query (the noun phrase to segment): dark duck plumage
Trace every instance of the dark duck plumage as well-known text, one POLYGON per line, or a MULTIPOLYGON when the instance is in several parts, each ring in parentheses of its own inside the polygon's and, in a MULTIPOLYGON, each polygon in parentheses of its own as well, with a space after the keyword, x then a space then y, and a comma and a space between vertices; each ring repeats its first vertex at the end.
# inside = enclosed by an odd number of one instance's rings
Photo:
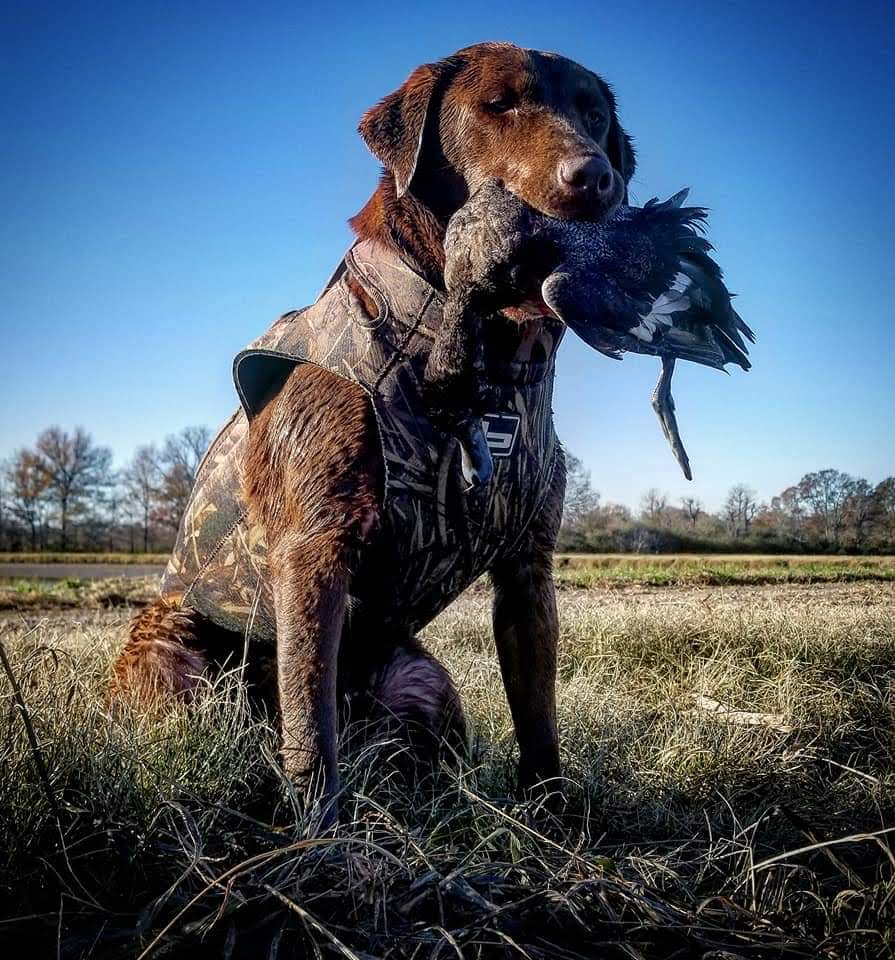
POLYGON ((447 298, 444 321, 426 369, 426 383, 433 416, 460 439, 464 474, 472 486, 487 482, 493 468, 479 421, 486 395, 479 376, 482 366, 479 330, 489 313, 524 300, 538 299, 587 343, 614 359, 629 351, 660 356, 663 367, 652 401, 666 436, 687 479, 691 478, 690 464, 679 435, 670 388, 675 359, 686 359, 723 370, 728 362, 750 369, 746 340, 754 342, 754 334, 734 310, 719 267, 709 256, 711 245, 703 234, 707 212, 701 207, 684 207, 686 189, 663 203, 652 199, 643 207, 622 206, 606 223, 559 220, 543 215, 506 191, 498 181, 487 180, 449 222, 445 241, 447 298))

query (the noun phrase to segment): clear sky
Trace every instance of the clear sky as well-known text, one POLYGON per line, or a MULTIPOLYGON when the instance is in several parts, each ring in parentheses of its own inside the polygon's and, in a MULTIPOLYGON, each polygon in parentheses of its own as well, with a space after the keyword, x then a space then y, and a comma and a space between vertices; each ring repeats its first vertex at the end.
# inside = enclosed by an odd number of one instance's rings
POLYGON ((123 462, 138 443, 156 440, 188 423, 220 424, 237 402, 229 375, 232 355, 280 313, 311 301, 351 239, 346 223, 374 187, 378 168, 354 130, 363 110, 399 84, 414 66, 480 40, 499 39, 561 52, 605 76, 616 87, 622 120, 639 147, 634 202, 692 186, 691 199, 711 208, 710 235, 744 317, 758 333, 753 372, 729 375, 679 363, 675 381, 680 426, 694 466, 694 483, 682 479, 648 402, 659 363, 641 356, 614 363, 568 337, 560 353, 555 408, 560 436, 586 463, 605 498, 634 504, 650 485, 717 506, 729 485, 744 480, 767 498, 813 469, 832 466, 877 480, 895 471, 895 365, 892 358, 895 196, 895 14, 889 2, 541 2, 293 3, 6 3, 0 11, 0 315, 6 360, 0 380, 0 457, 53 423, 85 426, 123 462))

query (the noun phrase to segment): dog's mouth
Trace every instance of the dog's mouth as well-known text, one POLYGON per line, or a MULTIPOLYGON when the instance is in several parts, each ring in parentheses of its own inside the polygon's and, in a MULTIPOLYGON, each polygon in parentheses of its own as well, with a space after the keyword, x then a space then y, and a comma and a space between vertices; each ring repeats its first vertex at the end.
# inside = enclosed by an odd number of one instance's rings
POLYGON ((516 302, 508 304, 498 311, 508 319, 518 322, 547 318, 558 318, 556 314, 545 301, 542 292, 542 285, 558 262, 558 253, 552 244, 533 246, 524 262, 517 264, 511 272, 515 275, 516 302))
POLYGON ((506 318, 519 323, 537 319, 542 319, 546 317, 557 318, 555 313, 540 297, 536 299, 530 299, 517 305, 503 308, 500 312, 506 318))
POLYGON ((612 189, 599 195, 587 190, 576 191, 562 188, 556 185, 550 185, 543 189, 533 190, 528 188, 528 184, 516 184, 509 180, 503 181, 505 188, 543 215, 556 219, 599 223, 609 219, 615 214, 624 197, 625 188, 624 181, 618 171, 612 170, 612 189))

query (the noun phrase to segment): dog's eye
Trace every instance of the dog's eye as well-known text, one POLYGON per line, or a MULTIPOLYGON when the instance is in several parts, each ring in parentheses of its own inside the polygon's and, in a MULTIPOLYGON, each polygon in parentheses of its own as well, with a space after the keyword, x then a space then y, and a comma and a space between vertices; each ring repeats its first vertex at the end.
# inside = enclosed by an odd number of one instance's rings
POLYGON ((491 98, 484 103, 484 107, 487 112, 494 114, 501 114, 506 113, 515 108, 518 104, 518 97, 513 91, 506 91, 498 96, 491 98))
POLYGON ((587 113, 587 122, 594 126, 599 126, 606 122, 606 116, 599 109, 590 109, 587 113))

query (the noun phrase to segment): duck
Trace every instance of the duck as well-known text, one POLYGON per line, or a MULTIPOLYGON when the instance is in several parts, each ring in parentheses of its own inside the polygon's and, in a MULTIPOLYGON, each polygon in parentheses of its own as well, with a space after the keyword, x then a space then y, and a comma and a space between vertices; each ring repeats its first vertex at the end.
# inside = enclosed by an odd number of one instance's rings
MULTIPOLYGON (((690 361, 721 370, 731 363, 748 372, 751 366, 748 344, 755 342, 755 334, 735 310, 720 267, 710 255, 713 248, 706 236, 708 209, 684 204, 690 192, 685 188, 663 202, 654 197, 642 206, 621 205, 612 217, 599 222, 556 219, 531 208, 494 179, 486 180, 449 222, 445 238, 445 318, 425 375, 439 386, 442 409, 450 391, 437 357, 451 354, 453 373, 482 365, 480 356, 467 356, 462 364, 457 355, 475 353, 478 337, 471 334, 486 312, 536 297, 544 314, 555 316, 592 348, 615 360, 628 352, 657 356, 663 365, 651 401, 665 436, 686 479, 692 480, 691 464, 680 436, 671 385, 677 359, 690 361)), ((489 476, 487 446, 478 435, 475 416, 460 410, 455 417, 463 453, 463 474, 477 484, 489 476)))

